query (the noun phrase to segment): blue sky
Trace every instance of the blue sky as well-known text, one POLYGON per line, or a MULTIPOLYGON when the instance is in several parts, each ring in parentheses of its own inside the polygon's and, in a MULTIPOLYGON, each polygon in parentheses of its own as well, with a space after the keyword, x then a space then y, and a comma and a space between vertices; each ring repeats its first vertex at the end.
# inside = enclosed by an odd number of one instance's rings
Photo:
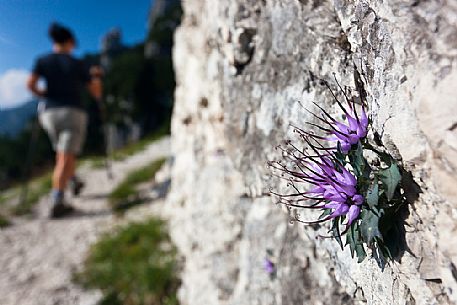
POLYGON ((153 0, 19 0, 0 0, 0 108, 10 107, 20 103, 20 99, 24 97, 27 92, 14 92, 22 88, 22 80, 31 68, 36 57, 50 50, 51 45, 47 35, 48 25, 54 20, 70 27, 74 32, 78 40, 79 46, 75 53, 78 57, 86 52, 94 52, 99 49, 101 36, 114 27, 119 27, 122 32, 124 43, 133 44, 144 39, 147 29, 147 16, 153 0))

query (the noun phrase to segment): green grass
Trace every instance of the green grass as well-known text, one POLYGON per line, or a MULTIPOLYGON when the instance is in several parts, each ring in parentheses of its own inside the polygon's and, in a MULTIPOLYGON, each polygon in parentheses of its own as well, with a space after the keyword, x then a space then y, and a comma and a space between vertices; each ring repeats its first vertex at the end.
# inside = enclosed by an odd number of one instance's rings
POLYGON ((86 288, 100 289, 103 293, 103 298, 100 304, 113 305, 178 305, 176 293, 179 283, 177 276, 176 251, 169 238, 165 223, 161 220, 153 218, 145 222, 131 224, 113 233, 107 234, 91 247, 88 257, 85 262, 83 270, 74 276, 74 280, 86 288))
MULTIPOLYGON (((0 195, 0 205, 16 200, 18 203, 8 207, 8 214, 12 214, 17 216, 21 216, 25 215, 30 214, 33 208, 40 198, 50 192, 52 185, 52 173, 48 173, 40 177, 35 178, 28 182, 28 188, 27 197, 24 202, 18 202, 22 194, 23 186, 19 185, 4 191, 0 195)), ((7 215, 2 215, 3 218, 7 219, 7 215)))
MULTIPOLYGON (((30 182, 28 186, 28 191, 26 200, 15 205, 11 207, 11 213, 15 215, 20 216, 30 214, 33 208, 40 198, 49 193, 52 187, 52 175, 53 174, 49 173, 41 177, 35 179, 30 182)), ((15 197, 19 200, 21 195, 22 190, 21 188, 17 188, 15 197)))
MULTIPOLYGON (((128 145, 113 152, 109 156, 111 160, 117 161, 121 161, 135 154, 144 150, 148 146, 152 143, 159 140, 165 136, 169 134, 169 127, 167 123, 157 130, 139 141, 128 145)), ((93 168, 101 168, 105 166, 105 158, 101 156, 97 156, 93 157, 88 157, 83 160, 83 162, 88 161, 93 168)))
POLYGON ((0 195, 0 205, 2 205, 9 201, 16 196, 17 196, 18 190, 17 188, 13 188, 3 191, 0 195))
POLYGON ((1 215, 0 215, 0 228, 3 228, 8 226, 12 224, 10 222, 5 216, 1 215))
POLYGON ((108 198, 111 208, 116 211, 121 211, 132 206, 141 202, 141 200, 138 196, 136 187, 137 188, 138 184, 152 180, 159 169, 162 167, 166 160, 166 158, 162 158, 154 161, 142 168, 130 172, 127 176, 111 193, 108 198))

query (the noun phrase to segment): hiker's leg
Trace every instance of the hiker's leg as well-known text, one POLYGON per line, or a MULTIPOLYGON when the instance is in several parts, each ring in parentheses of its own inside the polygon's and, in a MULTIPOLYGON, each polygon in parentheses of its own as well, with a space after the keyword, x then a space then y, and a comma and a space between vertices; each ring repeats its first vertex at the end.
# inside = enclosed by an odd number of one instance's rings
POLYGON ((76 156, 80 153, 85 137, 87 121, 87 115, 82 111, 70 108, 61 108, 55 111, 55 116, 53 122, 56 126, 56 139, 55 143, 56 155, 56 165, 53 178, 53 203, 58 204, 64 202, 64 191, 70 181, 70 188, 74 196, 79 195, 84 184, 75 177, 76 163, 76 156))
POLYGON ((62 154, 58 152, 56 152, 56 161, 53 174, 52 185, 52 202, 54 206, 55 206, 62 203, 64 196, 64 181, 63 177, 64 169, 64 165, 63 161, 62 154))
POLYGON ((73 155, 72 158, 68 158, 68 168, 67 166, 66 172, 68 179, 67 181, 68 183, 73 196, 77 197, 80 193, 83 188, 84 188, 84 184, 76 175, 76 164, 77 160, 75 155, 73 155))
POLYGON ((75 159, 74 155, 66 152, 58 151, 56 155, 56 163, 53 180, 52 203, 52 207, 50 211, 50 218, 58 218, 66 215, 72 212, 73 208, 69 205, 65 203, 64 196, 64 191, 67 184, 69 180, 72 175, 72 170, 74 170, 74 165, 75 159))
POLYGON ((75 168, 75 158, 74 154, 70 153, 61 153, 61 158, 63 165, 62 182, 61 186, 62 184, 63 189, 65 189, 70 179, 74 174, 75 168))
POLYGON ((68 159, 67 164, 66 170, 67 182, 76 177, 75 175, 76 167, 76 159, 75 155, 69 155, 68 159))
POLYGON ((69 187, 74 197, 78 197, 85 185, 83 181, 76 175, 76 163, 77 161, 75 157, 75 162, 73 162, 73 166, 71 170, 69 170, 69 175, 71 174, 69 181, 69 187))
POLYGON ((54 190, 63 192, 67 185, 70 178, 74 176, 75 168, 75 157, 73 154, 64 152, 57 152, 56 157, 56 165, 54 170, 53 181, 53 188, 54 190))
POLYGON ((63 192, 64 190, 63 184, 64 178, 63 180, 64 165, 62 155, 59 151, 56 154, 56 161, 53 174, 53 191, 59 191, 63 192))
POLYGON ((69 156, 68 165, 66 172, 69 176, 69 180, 80 181, 76 176, 76 156, 80 154, 85 141, 87 125, 88 118, 86 113, 82 111, 73 109, 69 109, 67 115, 68 118, 71 123, 68 127, 70 133, 67 138, 67 142, 63 146, 68 153, 69 156))
POLYGON ((58 194, 59 192, 63 192, 63 188, 61 186, 61 178, 63 170, 63 165, 60 159, 60 154, 58 151, 59 131, 56 125, 56 121, 55 117, 56 115, 55 111, 47 110, 39 114, 39 119, 41 124, 43 128, 47 133, 54 149, 56 151, 55 158, 55 163, 52 180, 53 194, 58 194))

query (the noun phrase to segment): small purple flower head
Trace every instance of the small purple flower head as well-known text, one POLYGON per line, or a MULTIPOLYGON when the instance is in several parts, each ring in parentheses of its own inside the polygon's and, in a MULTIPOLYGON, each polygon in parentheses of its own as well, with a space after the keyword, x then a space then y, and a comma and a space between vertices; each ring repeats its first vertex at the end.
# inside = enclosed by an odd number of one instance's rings
POLYGON ((337 145, 333 149, 339 146, 341 150, 344 154, 347 154, 353 145, 358 143, 362 139, 366 137, 368 129, 369 122, 365 107, 365 104, 362 99, 362 104, 359 110, 357 110, 357 106, 355 102, 355 98, 350 99, 341 87, 337 81, 339 87, 343 93, 347 103, 347 106, 343 105, 337 98, 327 83, 325 83, 337 104, 343 112, 346 118, 346 122, 340 122, 315 102, 314 104, 321 112, 320 116, 307 110, 309 112, 323 124, 307 123, 310 125, 326 133, 326 136, 319 136, 312 133, 301 130, 302 133, 317 139, 336 143, 337 145))
MULTIPOLYGON (((363 196, 357 194, 356 185, 357 187, 357 181, 353 174, 348 171, 345 167, 341 165, 335 160, 332 167, 328 166, 326 163, 314 162, 313 166, 323 166, 319 172, 319 170, 310 172, 308 176, 309 180, 308 182, 315 185, 308 193, 313 194, 315 198, 320 200, 325 203, 321 206, 325 209, 331 209, 332 211, 328 218, 326 220, 345 215, 349 218, 347 223, 348 227, 358 216, 360 212, 360 206, 363 202, 363 196)), ((323 160, 328 160, 328 156, 327 158, 323 160)))
POLYGON ((275 266, 273 262, 267 258, 265 258, 263 263, 263 267, 266 272, 271 275, 272 274, 276 271, 276 270, 275 266))
POLYGON ((317 221, 308 223, 315 223, 330 220, 342 216, 346 217, 346 225, 347 229, 359 216, 364 197, 357 192, 357 180, 355 176, 337 160, 332 151, 322 147, 315 146, 312 137, 300 133, 302 137, 311 149, 312 152, 297 149, 292 143, 288 142, 288 145, 293 149, 286 150, 280 146, 289 162, 286 166, 281 161, 271 162, 268 164, 275 169, 281 172, 280 177, 287 180, 289 184, 296 192, 284 195, 271 192, 280 198, 280 203, 290 207, 330 210, 327 217, 317 221), (300 190, 302 184, 313 186, 307 191, 300 190), (315 202, 312 205, 303 203, 311 200, 315 202))
POLYGON ((361 110, 360 119, 355 111, 347 112, 346 119, 348 123, 347 125, 337 121, 333 122, 331 136, 326 139, 329 141, 334 141, 339 142, 342 152, 346 154, 351 149, 352 145, 357 144, 360 139, 364 138, 367 134, 368 122, 368 118, 366 113, 363 107, 361 110))

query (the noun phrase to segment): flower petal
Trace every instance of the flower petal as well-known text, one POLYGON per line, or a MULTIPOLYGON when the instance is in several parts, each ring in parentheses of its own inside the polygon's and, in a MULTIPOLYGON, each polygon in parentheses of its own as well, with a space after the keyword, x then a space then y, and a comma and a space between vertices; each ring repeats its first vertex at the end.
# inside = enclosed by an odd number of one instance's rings
POLYGON ((324 205, 325 208, 332 209, 336 209, 342 204, 338 202, 334 202, 332 201, 324 205))
POLYGON ((356 118, 349 115, 346 115, 347 120, 349 124, 350 130, 355 131, 356 131, 359 125, 359 124, 356 118))
POLYGON ((355 219, 359 216, 360 212, 360 207, 356 205, 351 205, 347 213, 347 220, 348 218, 347 226, 350 226, 355 219))
POLYGON ((342 152, 346 154, 347 153, 348 153, 352 145, 351 144, 351 143, 344 141, 340 141, 341 148, 342 152))
POLYGON ((344 215, 347 213, 348 213, 349 209, 350 209, 348 205, 344 204, 342 204, 337 208, 336 208, 330 216, 330 217, 334 218, 339 216, 344 215))
POLYGON ((346 168, 342 167, 342 173, 344 177, 344 182, 345 180, 346 184, 354 186, 356 185, 357 181, 354 175, 351 174, 346 168))
POLYGON ((361 195, 357 194, 352 197, 352 201, 357 205, 361 205, 363 203, 364 199, 365 198, 361 195))

